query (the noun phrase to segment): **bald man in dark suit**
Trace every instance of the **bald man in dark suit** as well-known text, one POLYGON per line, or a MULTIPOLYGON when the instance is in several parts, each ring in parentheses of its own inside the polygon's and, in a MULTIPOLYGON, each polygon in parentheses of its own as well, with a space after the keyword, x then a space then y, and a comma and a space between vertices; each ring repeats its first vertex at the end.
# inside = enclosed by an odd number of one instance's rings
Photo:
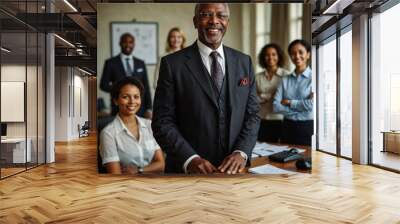
MULTIPOLYGON (((137 115, 143 117, 151 119, 152 115, 152 102, 148 78, 147 71, 144 61, 137 58, 132 55, 135 45, 135 39, 130 33, 126 33, 120 36, 120 41, 121 53, 118 55, 107 60, 106 60, 103 71, 100 83, 100 89, 106 92, 110 93, 112 88, 113 84, 127 76, 132 76, 136 78, 142 82, 145 91, 143 95, 141 107, 137 113, 137 115)), ((116 115, 118 111, 118 107, 115 106, 111 100, 112 115, 116 115)))
POLYGON ((259 106, 256 95, 254 74, 250 57, 229 47, 222 45, 222 39, 229 24, 229 9, 227 4, 197 4, 193 21, 195 27, 198 31, 198 40, 191 46, 161 59, 160 74, 155 95, 152 127, 155 138, 167 155, 166 162, 166 172, 173 173, 200 173, 207 174, 217 172, 232 174, 242 172, 251 157, 252 150, 256 142, 260 119, 257 114, 259 110, 259 106))

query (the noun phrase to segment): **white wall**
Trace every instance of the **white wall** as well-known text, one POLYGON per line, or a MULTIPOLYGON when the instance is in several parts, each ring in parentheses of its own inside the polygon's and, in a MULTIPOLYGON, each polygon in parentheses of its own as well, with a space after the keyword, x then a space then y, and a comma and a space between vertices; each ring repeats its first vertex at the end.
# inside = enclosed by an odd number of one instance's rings
POLYGON ((88 77, 86 76, 76 68, 68 67, 56 67, 55 72, 56 76, 55 77, 55 141, 67 141, 78 138, 78 124, 83 125, 88 119, 88 77), (80 114, 80 109, 82 110, 80 114))
MULTIPOLYGON (((38 153, 39 163, 44 163, 44 133, 45 135, 44 126, 45 122, 43 114, 44 104, 44 99, 43 79, 44 75, 40 66, 39 67, 30 65, 25 66, 25 64, 3 64, 1 67, 1 81, 16 81, 25 83, 26 91, 26 106, 24 102, 22 114, 26 112, 26 121, 22 122, 7 122, 7 138, 25 138, 25 134, 31 141, 31 148, 33 161, 36 162, 37 154, 38 153)), ((10 108, 1 108, 2 112, 7 111, 7 113, 13 113, 10 108)), ((6 95, 1 97, 7 97, 6 95)))
MULTIPOLYGON (((19 81, 26 82, 25 78, 26 70, 25 72, 26 69, 30 70, 33 68, 31 67, 26 68, 25 65, 14 64, 10 64, 8 65, 2 65, 1 68, 1 80, 4 81, 19 81)), ((7 123, 7 137, 25 137, 25 122, 9 122, 11 123, 7 123)), ((7 110, 7 108, 1 108, 1 110, 7 110)))
MULTIPOLYGON (((1 81, 16 81, 23 82, 27 83, 25 79, 26 74, 36 74, 36 66, 28 66, 15 64, 1 65, 1 81)), ((7 122, 7 137, 25 137, 25 122, 7 122)), ((29 107, 28 112, 35 112, 37 103, 36 100, 36 80, 32 80, 29 76, 29 87, 35 86, 32 88, 27 88, 27 107, 29 107)), ((30 123, 33 121, 36 123, 37 118, 36 113, 27 113, 27 119, 29 123, 28 126, 28 138, 30 133, 34 130, 36 134, 36 124, 30 123)), ((9 108, 1 108, 1 110, 6 110, 9 108)))

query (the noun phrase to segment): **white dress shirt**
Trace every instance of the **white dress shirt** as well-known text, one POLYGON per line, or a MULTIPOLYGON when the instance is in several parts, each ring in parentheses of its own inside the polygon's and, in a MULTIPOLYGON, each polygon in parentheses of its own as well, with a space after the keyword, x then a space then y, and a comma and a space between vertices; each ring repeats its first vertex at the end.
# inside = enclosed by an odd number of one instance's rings
POLYGON ((103 165, 110 162, 120 162, 123 167, 134 165, 140 167, 144 167, 150 164, 154 156, 156 150, 160 149, 160 148, 153 136, 151 125, 151 121, 137 116, 136 117, 138 123, 139 133, 139 139, 136 139, 134 135, 128 130, 119 116, 117 115, 114 120, 101 131, 100 138, 100 144, 99 149, 103 165))
POLYGON ((223 73, 224 77, 225 75, 225 57, 222 42, 221 45, 215 50, 214 50, 210 48, 201 42, 202 41, 197 40, 197 43, 201 57, 202 61, 206 68, 210 76, 211 74, 211 69, 212 61, 212 57, 210 56, 211 52, 216 51, 218 52, 218 59, 217 57, 218 62, 221 66, 223 73))
MULTIPOLYGON (((197 40, 197 46, 198 46, 202 61, 208 71, 209 75, 211 75, 211 71, 212 57, 210 56, 211 52, 216 51, 218 52, 218 63, 220 63, 223 73, 224 77, 225 75, 225 57, 222 42, 221 45, 215 50, 214 50, 210 48, 201 42, 201 41, 197 40)), ((187 173, 187 167, 194 158, 199 157, 201 157, 197 154, 195 154, 187 159, 183 165, 184 172, 187 173)), ((245 160, 247 163, 247 154, 240 150, 236 150, 233 152, 239 152, 240 154, 245 160)))
MULTIPOLYGON (((133 73, 134 69, 134 65, 133 58, 132 54, 130 55, 123 54, 121 51, 120 56, 124 69, 125 73, 128 74, 127 61, 128 58, 128 62, 132 70, 133 73)), ((130 73, 129 76, 131 75, 130 73)))

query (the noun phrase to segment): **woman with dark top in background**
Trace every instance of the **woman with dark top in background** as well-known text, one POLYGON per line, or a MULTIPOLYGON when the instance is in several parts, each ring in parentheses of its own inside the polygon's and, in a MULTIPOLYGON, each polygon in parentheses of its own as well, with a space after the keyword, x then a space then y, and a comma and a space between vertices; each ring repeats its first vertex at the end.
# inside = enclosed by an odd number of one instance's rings
POLYGON ((281 113, 284 115, 283 130, 283 137, 282 142, 289 144, 304 145, 311 146, 311 138, 313 134, 313 103, 312 80, 312 72, 308 64, 311 52, 311 45, 304 40, 297 39, 291 42, 288 47, 288 52, 292 61, 295 66, 295 70, 289 75, 282 78, 282 81, 277 90, 275 95, 273 104, 274 112, 281 113))

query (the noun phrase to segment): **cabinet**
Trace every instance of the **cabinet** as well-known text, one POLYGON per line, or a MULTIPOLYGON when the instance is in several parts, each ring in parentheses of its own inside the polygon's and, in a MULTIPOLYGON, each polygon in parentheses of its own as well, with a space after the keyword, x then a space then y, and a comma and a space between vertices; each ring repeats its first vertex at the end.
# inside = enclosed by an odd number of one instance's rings
POLYGON ((383 133, 383 152, 391 152, 395 153, 400 154, 400 131, 389 131, 385 132, 381 132, 383 133))
POLYGON ((25 142, 25 138, 8 138, 6 139, 2 139, 1 142, 1 159, 7 163, 22 163, 31 162, 32 155, 31 152, 32 142, 30 138, 26 139, 26 141, 25 142), (25 150, 25 146, 27 143, 26 152, 25 150))

